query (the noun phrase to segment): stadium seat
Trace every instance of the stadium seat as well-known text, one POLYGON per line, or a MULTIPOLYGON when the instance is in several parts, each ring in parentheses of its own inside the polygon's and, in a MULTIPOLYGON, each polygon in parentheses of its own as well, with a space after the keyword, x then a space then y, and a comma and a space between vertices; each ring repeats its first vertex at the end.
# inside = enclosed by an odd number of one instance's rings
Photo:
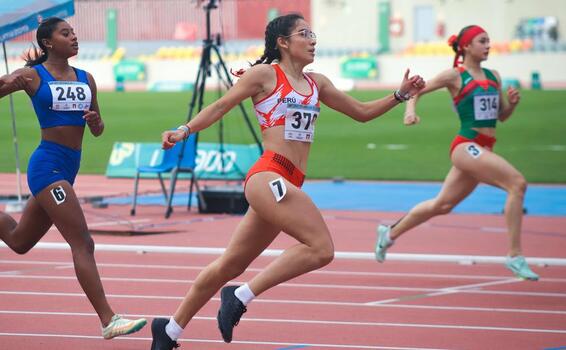
POLYGON ((196 161, 197 134, 191 134, 186 141, 177 143, 173 148, 164 151, 162 162, 155 166, 142 166, 137 168, 134 185, 134 191, 132 207, 130 213, 133 217, 136 213, 137 197, 139 180, 142 173, 150 173, 157 174, 167 206, 165 217, 168 218, 172 211, 172 201, 174 194, 178 173, 187 172, 191 174, 191 180, 189 189, 188 208, 190 210, 193 188, 195 184, 199 199, 204 205, 204 200, 201 195, 195 173, 196 161), (167 193, 162 175, 164 173, 170 173, 170 191, 167 193), (179 157, 182 160, 179 162, 179 157))

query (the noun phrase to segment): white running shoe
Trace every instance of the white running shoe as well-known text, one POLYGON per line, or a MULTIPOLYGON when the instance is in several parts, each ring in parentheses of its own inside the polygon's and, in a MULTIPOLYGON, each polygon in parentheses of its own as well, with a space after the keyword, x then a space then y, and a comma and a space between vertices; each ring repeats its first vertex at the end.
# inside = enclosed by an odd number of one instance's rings
POLYGON ((118 336, 130 334, 138 331, 143 328, 148 321, 144 318, 133 320, 123 318, 119 315, 115 314, 109 323, 106 327, 102 328, 102 332, 104 339, 111 339, 118 336))

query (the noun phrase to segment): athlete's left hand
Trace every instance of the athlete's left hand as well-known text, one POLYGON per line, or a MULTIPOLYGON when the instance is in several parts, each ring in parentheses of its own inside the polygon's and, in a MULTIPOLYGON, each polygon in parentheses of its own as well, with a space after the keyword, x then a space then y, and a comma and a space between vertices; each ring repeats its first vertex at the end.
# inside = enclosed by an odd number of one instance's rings
POLYGON ((403 96, 407 96, 412 97, 425 87, 425 82, 423 78, 419 75, 414 75, 410 77, 409 76, 410 69, 407 69, 404 75, 403 80, 399 89, 399 93, 403 96))
POLYGON ((509 86, 507 90, 507 98, 510 105, 515 106, 519 103, 520 99, 520 94, 518 90, 510 86, 509 86))
POLYGON ((100 116, 96 111, 90 110, 85 110, 84 113, 83 118, 89 126, 90 127, 99 127, 102 122, 102 120, 100 116))

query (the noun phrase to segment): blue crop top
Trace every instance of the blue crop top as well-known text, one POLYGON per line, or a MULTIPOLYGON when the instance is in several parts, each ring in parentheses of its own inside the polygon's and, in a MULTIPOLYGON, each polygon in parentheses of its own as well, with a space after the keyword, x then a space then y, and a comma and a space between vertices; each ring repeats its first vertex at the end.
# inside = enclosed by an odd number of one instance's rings
POLYGON ((32 67, 37 71, 40 78, 40 84, 35 94, 31 99, 35 111, 41 128, 43 129, 58 126, 80 126, 84 127, 86 122, 83 118, 84 110, 90 109, 92 97, 92 93, 89 86, 86 72, 73 67, 77 77, 77 81, 58 81, 50 74, 44 66, 40 64, 32 67))

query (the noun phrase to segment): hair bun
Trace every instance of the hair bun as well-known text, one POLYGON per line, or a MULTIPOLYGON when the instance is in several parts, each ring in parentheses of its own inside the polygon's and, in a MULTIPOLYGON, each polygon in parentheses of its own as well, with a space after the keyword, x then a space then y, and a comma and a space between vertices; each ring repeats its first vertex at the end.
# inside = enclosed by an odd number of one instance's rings
POLYGON ((455 35, 451 35, 448 39, 448 46, 449 44, 452 48, 456 42, 458 37, 455 35))

